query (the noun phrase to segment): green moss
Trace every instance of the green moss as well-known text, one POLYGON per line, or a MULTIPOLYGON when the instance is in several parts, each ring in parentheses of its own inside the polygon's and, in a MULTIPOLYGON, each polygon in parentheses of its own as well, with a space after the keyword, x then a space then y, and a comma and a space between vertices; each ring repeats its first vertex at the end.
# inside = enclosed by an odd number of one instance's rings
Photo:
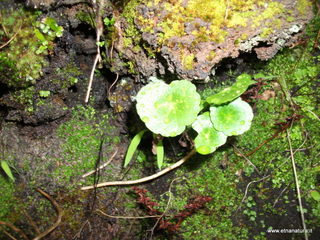
MULTIPOLYGON (((174 1, 152 0, 145 1, 137 0, 130 0, 124 7, 123 13, 121 15, 126 22, 120 43, 123 47, 132 49, 139 45, 142 48, 138 50, 147 52, 149 56, 153 57, 165 46, 170 48, 180 49, 181 63, 187 70, 193 69, 190 59, 192 57, 183 57, 185 51, 192 52, 196 49, 198 44, 203 42, 218 43, 223 43, 231 31, 234 35, 234 29, 241 33, 241 29, 247 28, 258 31, 262 29, 261 37, 267 37, 282 26, 284 19, 289 18, 297 14, 296 11, 288 10, 285 5, 275 0, 244 1, 234 0, 227 1, 223 0, 212 1, 202 0, 174 1), (155 40, 152 49, 145 46, 141 46, 141 33, 150 33, 155 40), (181 44, 186 40, 190 42, 186 44, 181 44)), ((242 36, 236 36, 235 44, 239 44, 242 40, 246 40, 249 36, 244 39, 242 36)), ((309 6, 310 0, 305 0, 307 8, 309 6)), ((212 59, 212 56, 208 56, 207 59, 212 59)))
POLYGON ((262 13, 255 17, 253 22, 254 24, 254 26, 260 26, 264 21, 272 19, 274 16, 279 15, 284 13, 285 11, 284 5, 278 2, 274 1, 269 3, 268 2, 267 6, 262 13))
POLYGON ((34 24, 37 18, 38 14, 21 9, 15 10, 8 9, 8 10, 1 10, 1 21, 5 31, 1 28, 0 35, 3 39, 9 39, 16 34, 12 41, 0 52, 0 64, 1 78, 5 78, 9 87, 24 87, 33 84, 35 80, 41 75, 42 66, 46 64, 43 55, 39 55, 35 53, 39 46, 38 39, 34 32, 35 29, 34 24))
MULTIPOLYGON (((72 179, 78 178, 83 174, 93 169, 98 158, 101 141, 107 142, 110 145, 119 143, 119 137, 112 137, 107 134, 112 134, 112 128, 109 123, 109 115, 103 115, 99 121, 95 111, 92 107, 78 107, 73 110, 71 119, 59 126, 57 133, 60 138, 64 139, 65 142, 61 145, 63 158, 57 160, 58 167, 53 175, 61 182, 69 181, 72 179)), ((103 157, 102 162, 107 161, 103 157)))
POLYGON ((72 86, 78 82, 78 79, 79 77, 82 73, 79 69, 74 63, 75 62, 69 62, 65 67, 61 68, 56 68, 55 71, 56 77, 52 82, 59 85, 60 88, 68 88, 72 86))
POLYGON ((88 12, 82 11, 80 11, 76 13, 76 18, 81 21, 88 24, 89 25, 93 28, 95 28, 95 23, 93 18, 88 12))
POLYGON ((43 19, 43 22, 36 21, 41 13, 37 12, 28 11, 22 8, 18 8, 17 10, 7 9, 1 10, 1 20, 2 28, 0 31, 0 36, 2 40, 1 44, 6 44, 12 37, 12 41, 5 46, 0 53, 0 80, 7 83, 6 84, 10 87, 18 88, 30 86, 36 82, 34 81, 42 75, 42 67, 47 65, 46 59, 44 58, 47 53, 53 49, 53 41, 56 36, 62 34, 62 28, 56 25, 54 19, 50 18, 43 19))
POLYGON ((212 61, 216 55, 217 54, 213 51, 210 51, 209 55, 206 57, 207 62, 208 61, 212 61))
POLYGON ((152 0, 147 3, 161 9, 165 9, 166 13, 161 19, 145 18, 140 15, 138 17, 139 24, 144 26, 143 31, 152 33, 155 24, 162 28, 162 34, 159 34, 158 38, 159 44, 167 44, 171 37, 181 37, 186 35, 185 28, 186 23, 195 25, 195 29, 192 33, 195 37, 195 42, 213 41, 214 42, 223 42, 225 37, 227 36, 227 32, 224 27, 228 26, 229 28, 244 27, 253 20, 253 27, 258 26, 268 20, 272 19, 276 16, 284 13, 285 10, 283 5, 276 1, 268 1, 264 0, 256 1, 221 1, 191 0, 184 5, 182 4, 182 0, 172 2, 167 2, 156 0, 152 0), (195 20, 200 19, 209 24, 206 26, 200 26, 195 20))
POLYGON ((52 18, 47 17, 39 20, 40 12, 26 10, 22 8, 18 8, 15 10, 9 8, 7 9, 2 9, 0 13, 1 23, 2 27, 0 31, 1 44, 8 44, 0 50, 0 82, 5 83, 8 87, 18 89, 11 94, 11 100, 21 106, 18 107, 32 113, 33 109, 33 99, 35 95, 37 95, 33 86, 38 78, 42 75, 42 68, 48 64, 46 56, 54 47, 54 39, 61 36, 63 32, 63 28, 57 25, 56 21, 52 18))
POLYGON ((13 182, 6 179, 1 175, 0 176, 0 193, 1 191, 0 204, 1 208, 0 209, 0 220, 5 221, 9 215, 13 212, 16 206, 15 206, 17 203, 16 199, 14 195, 15 191, 15 187, 13 182))

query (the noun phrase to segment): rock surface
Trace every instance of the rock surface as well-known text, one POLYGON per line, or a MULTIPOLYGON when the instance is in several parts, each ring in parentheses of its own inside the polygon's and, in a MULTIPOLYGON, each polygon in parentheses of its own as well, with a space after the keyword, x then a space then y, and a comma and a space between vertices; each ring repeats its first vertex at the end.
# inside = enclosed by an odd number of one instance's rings
POLYGON ((114 58, 111 65, 118 73, 124 73, 123 66, 127 66, 127 71, 137 73, 145 78, 157 75, 173 75, 180 78, 191 79, 207 79, 224 58, 236 58, 243 52, 256 52, 258 59, 267 60, 271 58, 283 47, 294 43, 306 24, 313 16, 312 12, 311 1, 305 0, 264 0, 253 3, 249 1, 211 1, 193 0, 165 1, 153 0, 143 1, 131 0, 126 5, 116 24, 117 37, 114 43, 114 48, 117 53, 113 54, 114 58))

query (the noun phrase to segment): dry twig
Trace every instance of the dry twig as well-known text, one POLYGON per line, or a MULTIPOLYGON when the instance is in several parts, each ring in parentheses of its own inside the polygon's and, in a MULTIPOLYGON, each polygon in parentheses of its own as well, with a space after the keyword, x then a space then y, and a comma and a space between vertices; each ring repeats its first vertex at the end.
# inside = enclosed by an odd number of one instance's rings
POLYGON ((53 206, 54 206, 57 213, 57 219, 55 223, 53 225, 33 239, 34 240, 38 240, 44 237, 50 233, 61 223, 62 215, 62 211, 60 207, 56 201, 48 194, 41 190, 42 189, 37 188, 36 191, 37 191, 49 200, 53 206))
POLYGON ((163 216, 164 215, 154 215, 138 216, 118 216, 110 215, 106 213, 99 209, 97 209, 96 212, 97 212, 104 216, 117 219, 137 219, 154 218, 159 218, 163 216))
POLYGON ((101 165, 101 166, 96 169, 89 172, 83 175, 82 174, 82 178, 88 177, 89 176, 93 174, 98 171, 102 170, 104 168, 109 164, 110 164, 112 160, 113 160, 116 155, 118 151, 118 148, 113 154, 109 160, 105 163, 101 165))
MULTIPOLYGON (((100 39, 103 32, 103 25, 100 13, 100 10, 103 8, 104 4, 104 0, 100 0, 98 6, 97 5, 96 1, 93 1, 93 6, 97 7, 96 8, 96 43, 100 43, 100 39)), ((99 45, 97 44, 97 52, 91 71, 89 79, 89 82, 86 95, 85 102, 86 104, 89 100, 91 90, 94 74, 98 61, 101 60, 100 49, 99 45)))
POLYGON ((19 32, 21 28, 21 26, 19 29, 7 42, 0 46, 0 50, 1 49, 8 45, 16 36, 19 32))
POLYGON ((301 216, 302 225, 304 230, 304 234, 305 240, 308 240, 308 236, 307 231, 304 214, 302 202, 301 198, 300 187, 299 183, 298 178, 295 161, 294 155, 291 142, 290 133, 288 130, 286 130, 288 142, 289 143, 290 153, 292 165, 294 176, 294 178, 296 186, 297 194, 299 205, 300 212, 301 216))
POLYGON ((29 240, 29 239, 23 231, 19 228, 10 223, 4 222, 5 221, 0 221, 0 225, 3 225, 8 227, 15 232, 20 235, 23 239, 28 240, 29 240))
POLYGON ((173 183, 180 178, 176 178, 172 180, 169 187, 168 192, 169 194, 169 198, 164 211, 163 212, 157 220, 152 229, 151 230, 150 238, 149 239, 151 240, 155 229, 160 221, 165 215, 166 212, 168 211, 169 207, 172 197, 172 191, 171 191, 173 183))
POLYGON ((174 164, 168 167, 157 173, 147 177, 135 180, 122 181, 118 181, 99 183, 100 184, 90 186, 82 187, 81 190, 88 190, 96 188, 108 186, 127 185, 131 185, 138 184, 150 181, 155 179, 177 168, 183 164, 193 156, 196 152, 196 150, 194 149, 190 152, 183 158, 174 164))
POLYGON ((247 184, 245 191, 245 193, 236 211, 236 212, 240 209, 242 204, 245 200, 248 192, 249 187, 252 183, 256 183, 262 181, 267 178, 271 176, 270 175, 266 175, 268 176, 265 176, 262 178, 261 179, 252 181, 247 184))

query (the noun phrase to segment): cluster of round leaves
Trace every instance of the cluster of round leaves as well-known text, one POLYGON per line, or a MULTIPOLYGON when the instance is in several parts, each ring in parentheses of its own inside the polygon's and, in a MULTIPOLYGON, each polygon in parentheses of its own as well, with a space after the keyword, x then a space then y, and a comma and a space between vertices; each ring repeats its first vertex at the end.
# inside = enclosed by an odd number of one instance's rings
POLYGON ((237 99, 227 104, 224 104, 220 106, 211 106, 210 110, 198 116, 196 121, 192 125, 193 129, 198 132, 198 136, 195 139, 195 146, 197 151, 201 154, 208 154, 214 152, 219 146, 224 145, 226 141, 228 136, 239 135, 250 129, 253 113, 251 108, 249 104, 243 101, 239 97, 237 99))
POLYGON ((152 132, 167 137, 173 137, 182 133, 188 126, 192 125, 192 127, 198 134, 195 140, 195 147, 198 153, 203 154, 210 154, 226 142, 228 136, 240 135, 250 128, 253 117, 252 109, 249 104, 241 100, 239 97, 251 84, 255 83, 248 74, 243 74, 238 77, 236 83, 220 92, 207 98, 206 102, 210 104, 209 110, 198 116, 201 109, 200 105, 201 101, 199 95, 196 91, 196 87, 190 82, 186 80, 173 81, 169 85, 162 81, 155 78, 147 85, 140 90, 136 98, 137 102, 137 111, 141 119, 152 132))
POLYGON ((137 103, 137 111, 141 119, 152 132, 167 137, 173 137, 179 135, 185 130, 186 126, 191 125, 195 120, 200 110, 200 96, 196 91, 196 87, 190 82, 186 80, 174 81, 169 84, 169 85, 160 80, 153 78, 151 82, 140 90, 136 97, 137 103))

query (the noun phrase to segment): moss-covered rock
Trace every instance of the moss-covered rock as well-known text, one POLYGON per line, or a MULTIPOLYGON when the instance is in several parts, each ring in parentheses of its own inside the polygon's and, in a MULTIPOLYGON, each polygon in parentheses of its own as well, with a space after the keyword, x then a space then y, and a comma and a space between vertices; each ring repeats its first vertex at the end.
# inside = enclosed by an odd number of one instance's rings
MULTIPOLYGON (((177 1, 147 0, 149 1, 130 0, 125 6, 121 16, 117 20, 117 37, 115 41, 115 48, 119 52, 113 56, 121 58, 123 62, 132 61, 137 72, 146 77, 156 74, 164 74, 168 72, 177 75, 182 78, 195 79, 204 79, 209 76, 212 69, 223 59, 229 57, 235 58, 242 52, 249 52, 256 47, 258 58, 265 60, 271 58, 275 53, 289 42, 294 41, 294 36, 303 29, 304 25, 312 18, 312 10, 311 1, 301 0, 293 2, 289 0, 280 0, 240 1, 236 0, 226 1, 222 0, 210 1, 197 0, 177 1), (257 46, 263 43, 268 46, 267 51, 260 50, 257 46)), ((115 70, 120 69, 119 61, 113 60, 113 66, 115 70)))

